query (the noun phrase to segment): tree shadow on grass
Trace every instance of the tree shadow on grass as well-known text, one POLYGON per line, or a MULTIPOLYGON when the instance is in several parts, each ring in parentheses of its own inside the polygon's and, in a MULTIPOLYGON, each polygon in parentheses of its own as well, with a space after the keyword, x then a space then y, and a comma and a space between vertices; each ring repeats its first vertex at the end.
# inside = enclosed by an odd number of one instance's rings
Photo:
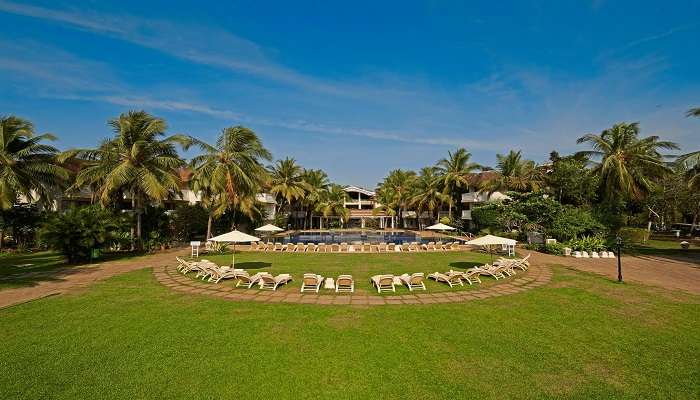
POLYGON ((249 262, 237 262, 235 265, 236 268, 244 269, 248 270, 252 270, 268 268, 272 266, 272 264, 268 262, 256 262, 253 261, 249 262))
POLYGON ((483 264, 484 263, 474 262, 453 262, 449 264, 450 267, 454 269, 465 269, 465 270, 470 268, 482 266, 483 264))

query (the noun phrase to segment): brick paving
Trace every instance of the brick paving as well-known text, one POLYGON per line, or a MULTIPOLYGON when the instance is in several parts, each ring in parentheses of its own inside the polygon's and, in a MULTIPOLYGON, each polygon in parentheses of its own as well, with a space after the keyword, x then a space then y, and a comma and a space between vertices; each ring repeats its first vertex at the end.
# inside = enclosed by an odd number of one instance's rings
POLYGON ((155 278, 166 287, 179 292, 190 294, 194 293, 219 297, 225 300, 234 301, 251 301, 300 304, 335 305, 346 305, 355 306, 360 308, 383 305, 417 305, 474 301, 487 298, 510 295, 542 286, 550 282, 552 275, 551 269, 543 265, 533 265, 529 268, 527 276, 519 277, 485 288, 467 292, 463 291, 432 293, 419 293, 402 295, 372 296, 349 294, 342 295, 330 294, 313 294, 274 292, 251 289, 235 289, 237 292, 231 293, 234 289, 229 287, 217 287, 212 284, 197 282, 182 276, 177 270, 174 264, 154 266, 153 270, 155 278))

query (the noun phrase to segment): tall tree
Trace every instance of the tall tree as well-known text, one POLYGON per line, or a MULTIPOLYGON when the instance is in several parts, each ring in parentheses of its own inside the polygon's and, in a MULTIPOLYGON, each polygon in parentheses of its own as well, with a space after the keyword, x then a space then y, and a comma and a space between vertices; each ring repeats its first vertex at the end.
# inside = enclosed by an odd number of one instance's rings
POLYGON ((482 189, 492 193, 496 191, 519 191, 523 192, 528 191, 538 191, 542 183, 542 175, 534 161, 523 159, 521 151, 511 151, 505 155, 497 154, 497 164, 496 168, 497 173, 493 178, 486 181, 482 184, 482 189))
POLYGON ((132 207, 136 215, 136 223, 135 232, 138 249, 142 248, 141 233, 141 224, 143 211, 148 202, 160 203, 165 199, 178 194, 182 183, 177 169, 185 163, 178 155, 175 145, 179 144, 185 147, 191 144, 192 138, 182 135, 164 136, 168 126, 164 120, 153 116, 144 111, 129 111, 108 122, 114 133, 114 138, 104 140, 97 149, 75 149, 62 153, 61 160, 75 157, 86 160, 82 169, 76 174, 74 189, 97 184, 100 202, 105 206, 112 201, 115 193, 125 193, 132 202, 132 207))
MULTIPOLYGON (((700 190, 700 149, 680 156, 677 161, 678 164, 683 164, 686 169, 686 175, 689 187, 692 189, 700 190)), ((686 115, 689 116, 700 117, 700 107, 698 108, 694 108, 689 110, 686 115)))
POLYGON ((659 150, 665 150, 679 149, 675 143, 667 141, 661 141, 658 136, 639 137, 639 123, 619 123, 610 128, 602 131, 600 135, 588 134, 578 139, 577 144, 587 143, 591 145, 592 150, 579 152, 581 154, 590 157, 594 160, 592 171, 600 177, 604 195, 607 200, 616 199, 641 199, 654 188, 654 181, 670 171, 659 150))
POLYGON ((205 153, 193 158, 191 162, 194 172, 193 178, 196 190, 200 191, 200 195, 210 213, 209 221, 208 236, 211 235, 211 221, 229 210, 239 211, 252 218, 258 211, 254 200, 257 193, 267 180, 267 172, 262 162, 272 159, 271 154, 263 145, 256 133, 247 127, 235 126, 223 129, 214 146, 201 141, 194 141, 205 153))
POLYGON ((341 185, 331 184, 328 190, 323 193, 321 202, 317 204, 316 211, 321 212, 323 217, 327 220, 331 216, 335 216, 339 217, 341 221, 341 225, 348 221, 349 215, 349 211, 344 204, 347 198, 347 194, 341 185))
POLYGON ((373 212, 385 211, 390 215, 396 215, 399 219, 400 226, 404 227, 403 218, 403 211, 407 210, 410 200, 413 195, 415 188, 416 175, 414 171, 410 171, 398 169, 390 171, 388 175, 379 185, 377 189, 377 199, 382 206, 374 209, 373 212))
POLYGON ((452 202, 451 196, 440 189, 440 184, 442 181, 442 176, 437 176, 437 167, 425 167, 420 170, 416 180, 415 191, 409 200, 409 204, 414 207, 420 224, 420 215, 425 211, 429 211, 432 221, 437 220, 436 213, 443 204, 452 202))
POLYGON ((0 117, 0 210, 10 209, 22 196, 27 201, 50 201, 56 188, 68 178, 68 171, 56 162, 57 149, 44 143, 48 141, 56 140, 54 136, 49 134, 36 135, 32 123, 24 119, 13 116, 0 117))
POLYGON ((302 178, 306 185, 305 193, 302 200, 305 208, 305 215, 304 228, 306 228, 307 219, 311 227, 311 211, 313 211, 322 200, 325 193, 331 185, 327 174, 323 171, 319 169, 309 169, 303 171, 302 178))
POLYGON ((293 203, 297 200, 303 199, 307 186, 303 179, 303 168, 297 164, 293 158, 286 158, 282 160, 279 160, 273 165, 269 167, 269 172, 270 176, 269 183, 269 191, 276 196, 279 201, 280 206, 280 210, 287 206, 291 214, 293 203))
POLYGON ((473 172, 474 172, 482 167, 478 164, 470 161, 471 153, 467 152, 465 148, 459 148, 456 152, 448 152, 448 157, 442 159, 437 162, 434 174, 439 181, 444 194, 448 195, 450 200, 448 204, 450 218, 453 217, 452 210, 453 204, 459 204, 462 192, 466 191, 469 186, 473 172))

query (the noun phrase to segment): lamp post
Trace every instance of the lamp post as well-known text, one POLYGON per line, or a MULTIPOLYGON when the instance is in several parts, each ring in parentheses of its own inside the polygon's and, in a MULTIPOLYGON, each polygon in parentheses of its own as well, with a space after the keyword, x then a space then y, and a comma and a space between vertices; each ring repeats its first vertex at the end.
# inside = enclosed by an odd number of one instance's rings
POLYGON ((621 254, 622 238, 619 236, 616 237, 617 251, 618 271, 618 282, 622 282, 623 280, 622 276, 621 261, 621 254))

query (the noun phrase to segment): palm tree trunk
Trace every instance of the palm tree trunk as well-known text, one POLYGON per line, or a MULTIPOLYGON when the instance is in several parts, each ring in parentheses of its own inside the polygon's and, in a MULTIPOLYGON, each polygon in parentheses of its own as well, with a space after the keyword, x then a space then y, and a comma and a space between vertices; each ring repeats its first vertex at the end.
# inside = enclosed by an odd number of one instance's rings
POLYGON ((207 240, 211 238, 212 237, 211 234, 212 227, 213 217, 211 213, 209 213, 207 227, 207 231, 206 238, 207 240))

